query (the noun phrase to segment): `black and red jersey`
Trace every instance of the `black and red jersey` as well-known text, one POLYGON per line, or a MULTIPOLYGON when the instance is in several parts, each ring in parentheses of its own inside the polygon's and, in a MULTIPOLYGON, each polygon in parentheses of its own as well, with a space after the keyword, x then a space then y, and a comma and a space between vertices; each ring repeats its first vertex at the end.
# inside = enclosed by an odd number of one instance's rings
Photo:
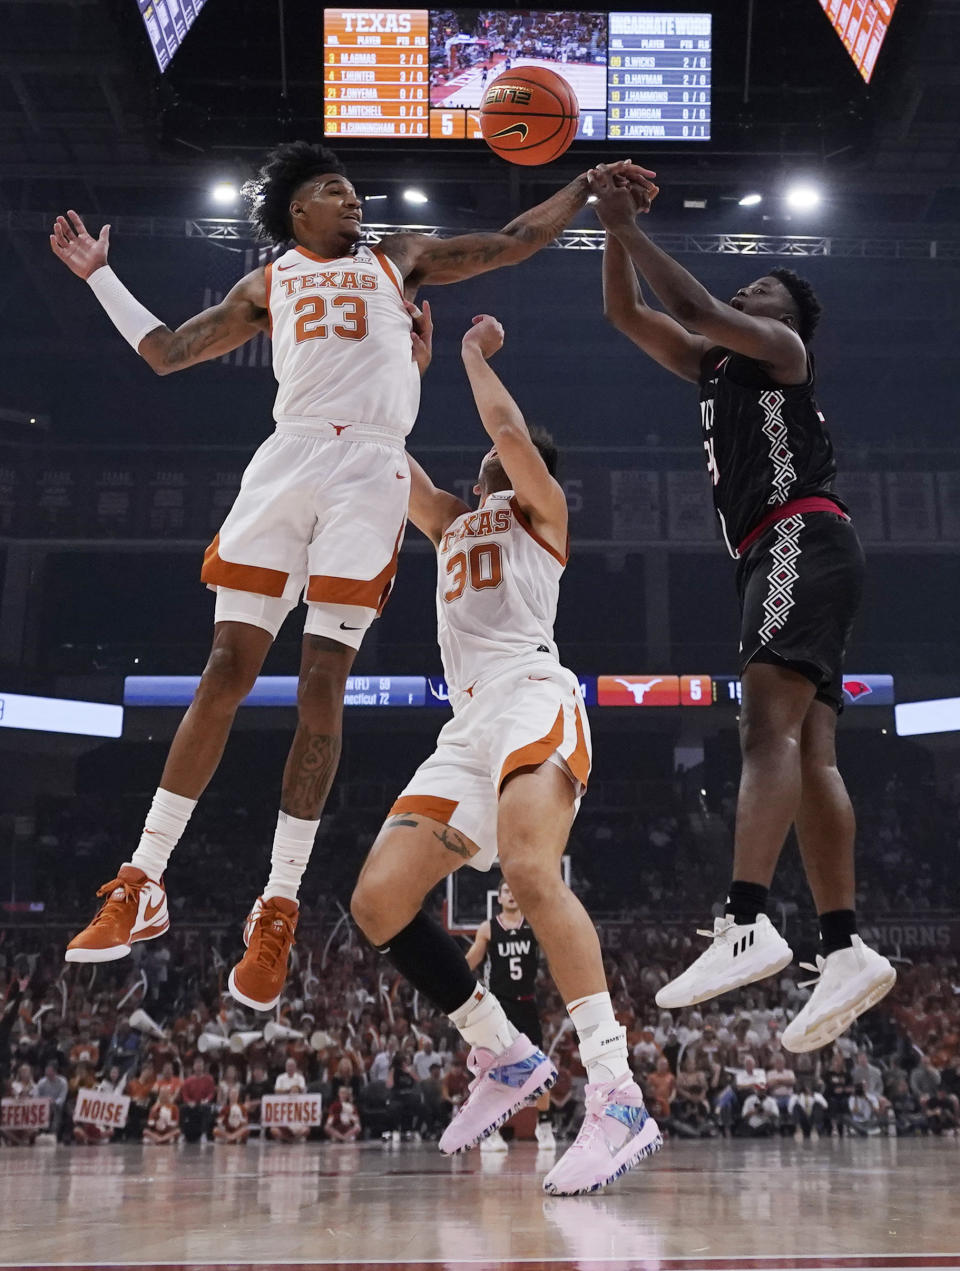
POLYGON ((845 511, 844 504, 833 494, 836 466, 832 441, 814 396, 815 374, 812 357, 808 355, 809 375, 804 383, 792 386, 776 384, 757 361, 716 346, 708 351, 701 364, 700 391, 701 421, 708 468, 713 482, 714 502, 727 549, 736 558, 739 546, 765 517, 798 498, 825 497, 845 511))

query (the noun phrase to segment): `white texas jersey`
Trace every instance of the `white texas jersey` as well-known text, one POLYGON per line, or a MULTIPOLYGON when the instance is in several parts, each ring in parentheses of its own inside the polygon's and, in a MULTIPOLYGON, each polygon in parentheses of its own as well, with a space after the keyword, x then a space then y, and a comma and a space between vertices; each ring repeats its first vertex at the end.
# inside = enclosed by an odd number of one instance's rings
POLYGON ((383 253, 361 245, 353 255, 330 260, 316 256, 300 245, 290 249, 266 268, 267 305, 270 317, 274 373, 279 385, 273 413, 276 422, 311 427, 327 422, 357 429, 357 434, 385 434, 402 440, 412 429, 420 402, 420 376, 411 354, 411 320, 403 306, 403 281, 397 266, 383 253))
POLYGON ((454 710, 465 703, 471 690, 481 681, 506 672, 527 661, 560 662, 553 634, 561 578, 567 560, 537 535, 520 509, 512 490, 488 495, 482 506, 455 519, 443 535, 438 550, 438 633, 442 662, 454 710))

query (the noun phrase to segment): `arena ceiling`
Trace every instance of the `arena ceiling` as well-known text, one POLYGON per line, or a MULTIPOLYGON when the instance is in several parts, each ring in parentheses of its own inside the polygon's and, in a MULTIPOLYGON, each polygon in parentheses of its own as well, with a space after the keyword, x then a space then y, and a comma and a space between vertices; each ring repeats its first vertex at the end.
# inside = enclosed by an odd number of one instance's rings
MULTIPOLYGON (((279 139, 321 135, 320 4, 307 0, 209 0, 166 75, 158 74, 133 0, 0 0, 0 211, 22 213, 76 205, 97 218, 121 214, 204 215, 207 188, 214 176, 246 176, 261 152, 279 139), (281 50, 279 11, 284 13, 285 48, 281 50)), ((666 178, 662 206, 683 215, 683 198, 707 199, 707 218, 721 214, 747 186, 770 189, 796 173, 819 178, 848 226, 960 222, 960 0, 901 0, 871 87, 864 86, 815 0, 755 3, 749 77, 746 73, 747 0, 713 0, 717 53, 714 140, 702 149, 650 150, 646 155, 666 178)), ((612 150, 575 151, 549 168, 517 171, 498 162, 478 143, 426 148, 404 143, 351 144, 350 173, 369 193, 427 179, 439 192, 432 219, 450 225, 465 214, 508 215, 533 185, 552 185, 612 150)))

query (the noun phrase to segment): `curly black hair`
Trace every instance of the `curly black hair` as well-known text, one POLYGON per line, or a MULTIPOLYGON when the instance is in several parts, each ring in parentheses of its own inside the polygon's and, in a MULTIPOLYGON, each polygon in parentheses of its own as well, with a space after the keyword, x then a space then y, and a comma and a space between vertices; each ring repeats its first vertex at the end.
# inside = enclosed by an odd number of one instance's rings
POLYGON ((810 343, 822 313, 822 307, 809 281, 800 277, 792 270, 785 268, 776 268, 769 271, 769 275, 782 283, 792 298, 797 311, 797 331, 805 345, 810 343))
POLYGON ((255 178, 245 184, 242 191, 249 204, 250 217, 257 229, 257 236, 279 245, 293 237, 289 206, 295 192, 312 177, 324 173, 336 173, 346 176, 345 167, 336 154, 325 146, 304 141, 297 141, 279 145, 267 155, 255 178))
POLYGON ((558 448, 550 432, 545 428, 539 425, 528 425, 528 429, 532 442, 540 454, 550 475, 556 477, 559 460, 558 448))

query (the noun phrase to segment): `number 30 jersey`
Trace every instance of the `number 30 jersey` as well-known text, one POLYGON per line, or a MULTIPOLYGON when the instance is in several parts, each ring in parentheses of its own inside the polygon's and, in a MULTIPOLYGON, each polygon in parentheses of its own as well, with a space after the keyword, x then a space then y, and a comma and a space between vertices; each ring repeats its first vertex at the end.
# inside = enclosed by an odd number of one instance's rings
POLYGON ((354 254, 331 260, 319 257, 296 245, 266 267, 266 283, 273 349, 273 370, 279 386, 274 408, 275 422, 309 428, 329 422, 357 431, 351 435, 406 437, 415 422, 420 396, 420 377, 411 352, 411 320, 403 306, 403 281, 397 266, 383 253, 360 245, 354 254))
POLYGON ((521 510, 512 490, 489 495, 480 508, 456 518, 443 535, 438 550, 438 635, 442 661, 454 712, 465 705, 474 689, 486 681, 522 665, 544 662, 555 668, 560 662, 553 634, 561 579, 567 558, 541 539, 521 510))

